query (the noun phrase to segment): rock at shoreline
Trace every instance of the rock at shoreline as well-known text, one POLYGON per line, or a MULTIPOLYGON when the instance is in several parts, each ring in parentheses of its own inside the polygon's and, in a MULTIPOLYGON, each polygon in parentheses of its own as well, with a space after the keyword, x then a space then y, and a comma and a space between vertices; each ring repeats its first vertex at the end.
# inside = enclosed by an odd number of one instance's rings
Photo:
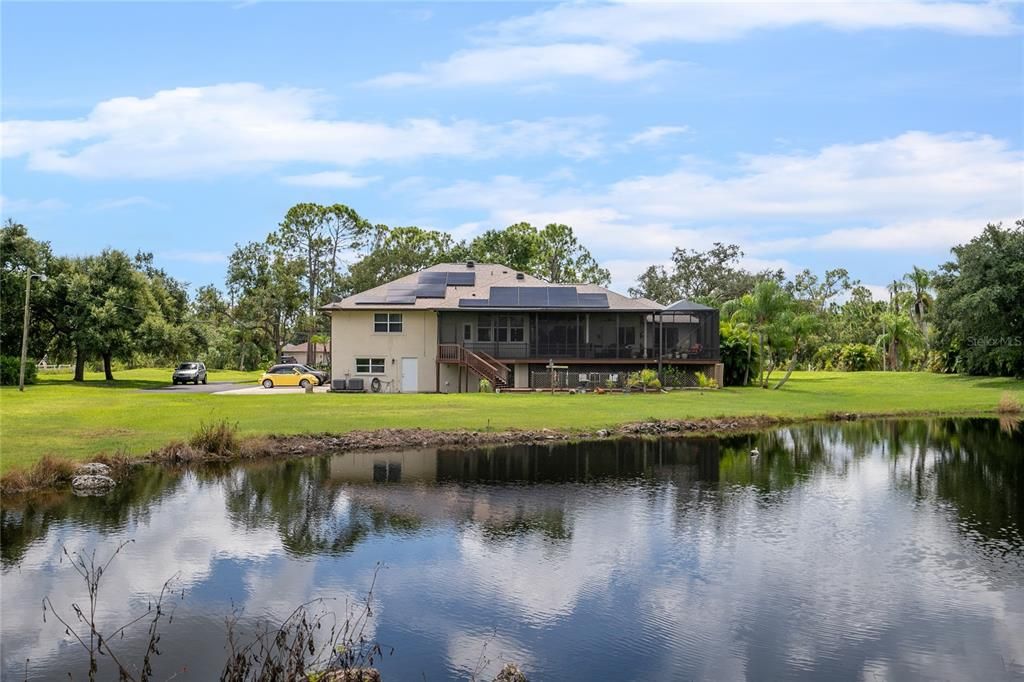
POLYGON ((494 679, 494 682, 528 682, 528 679, 524 673, 520 670, 516 664, 512 663, 506 663, 498 674, 494 679))
POLYGON ((108 476, 99 474, 84 474, 76 475, 72 480, 72 487, 74 492, 79 495, 103 495, 110 491, 116 484, 114 480, 108 476))
POLYGON ((111 470, 108 465, 96 462, 92 462, 90 463, 83 464, 76 468, 75 476, 98 476, 109 477, 111 470))

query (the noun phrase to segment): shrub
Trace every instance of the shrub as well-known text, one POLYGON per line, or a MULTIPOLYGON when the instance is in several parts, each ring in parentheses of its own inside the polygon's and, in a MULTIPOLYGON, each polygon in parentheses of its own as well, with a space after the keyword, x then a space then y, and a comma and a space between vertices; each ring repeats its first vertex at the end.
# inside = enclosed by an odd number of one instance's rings
POLYGON ((482 378, 479 382, 479 392, 485 393, 487 392, 491 392, 493 388, 492 384, 487 378, 482 378))
POLYGON ((685 373, 674 366, 669 366, 664 368, 662 375, 663 379, 663 385, 671 387, 681 387, 685 385, 685 373))
POLYGON ((718 388, 716 380, 707 376, 704 372, 697 372, 695 376, 697 381, 698 387, 702 389, 711 388, 711 389, 718 388))
POLYGON ((661 383, 655 370, 651 369, 644 369, 638 372, 633 372, 628 375, 626 381, 626 386, 630 388, 635 387, 640 387, 645 391, 648 389, 657 390, 661 388, 661 383))
POLYGON ((848 344, 843 346, 839 354, 839 362, 838 369, 845 371, 869 371, 878 369, 880 365, 880 358, 879 351, 874 347, 864 344, 848 344))
POLYGON ((223 420, 215 423, 201 423, 200 427, 191 437, 189 443, 194 449, 218 456, 225 456, 237 452, 239 447, 238 430, 237 424, 232 424, 223 420))
POLYGON ((720 325, 720 351, 724 369, 724 384, 733 386, 742 385, 745 373, 752 377, 756 375, 759 355, 756 338, 749 332, 736 327, 727 322, 720 325), (753 341, 749 364, 747 356, 749 341, 753 341))
MULTIPOLYGON (((19 381, 20 361, 20 357, 8 356, 2 356, 0 359, 0 385, 17 385, 19 381)), ((33 384, 36 382, 37 372, 36 364, 27 360, 25 368, 25 384, 33 384)))
POLYGON ((1024 407, 1018 399, 1012 394, 1008 392, 1004 392, 1001 396, 997 409, 1000 414, 1019 414, 1024 412, 1024 407))

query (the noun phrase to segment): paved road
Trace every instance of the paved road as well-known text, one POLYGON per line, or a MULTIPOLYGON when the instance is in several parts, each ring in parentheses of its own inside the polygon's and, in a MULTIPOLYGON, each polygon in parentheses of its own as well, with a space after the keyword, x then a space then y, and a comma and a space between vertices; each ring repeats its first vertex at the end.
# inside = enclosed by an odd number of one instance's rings
POLYGON ((147 392, 170 393, 217 393, 242 388, 251 387, 254 385, 248 382, 242 383, 227 381, 212 381, 207 384, 201 384, 197 385, 191 384, 168 385, 163 387, 142 389, 141 390, 147 392))

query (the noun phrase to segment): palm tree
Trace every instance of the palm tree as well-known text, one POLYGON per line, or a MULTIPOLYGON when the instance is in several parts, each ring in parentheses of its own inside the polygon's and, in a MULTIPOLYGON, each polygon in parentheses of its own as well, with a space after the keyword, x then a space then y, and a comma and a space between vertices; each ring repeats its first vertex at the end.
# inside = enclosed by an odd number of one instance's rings
POLYGON ((933 307, 934 300, 930 292, 932 281, 933 273, 914 265, 912 271, 904 275, 903 279, 909 286, 911 299, 910 312, 922 334, 926 335, 926 323, 925 318, 933 307))
POLYGON ((790 311, 783 315, 779 324, 787 330, 793 340, 793 352, 785 374, 779 382, 774 386, 773 391, 781 388, 788 380, 795 367, 800 353, 810 336, 816 333, 821 328, 821 320, 811 313, 790 311))
POLYGON ((886 311, 882 316, 884 332, 878 336, 876 343, 888 355, 891 367, 898 371, 900 370, 900 362, 915 342, 919 342, 922 338, 920 330, 907 314, 898 312, 886 311))
MULTIPOLYGON (((748 328, 757 332, 759 345, 758 378, 759 384, 765 387, 763 376, 764 348, 766 328, 791 306, 792 302, 791 296, 775 280, 767 280, 758 283, 751 292, 726 303, 723 307, 723 315, 727 315, 734 323, 748 325, 748 328)), ((748 355, 752 347, 748 344, 748 355)))
POLYGON ((745 332, 747 336, 747 358, 744 368, 743 386, 749 385, 749 372, 752 354, 753 338, 751 324, 746 321, 749 317, 748 312, 753 306, 750 294, 746 294, 739 298, 727 301, 723 305, 721 312, 722 316, 733 322, 734 327, 745 332))
POLYGON ((902 282, 898 280, 892 280, 894 281, 887 286, 890 296, 890 309, 896 312, 899 312, 901 308, 902 299, 904 299, 907 292, 907 286, 902 282))

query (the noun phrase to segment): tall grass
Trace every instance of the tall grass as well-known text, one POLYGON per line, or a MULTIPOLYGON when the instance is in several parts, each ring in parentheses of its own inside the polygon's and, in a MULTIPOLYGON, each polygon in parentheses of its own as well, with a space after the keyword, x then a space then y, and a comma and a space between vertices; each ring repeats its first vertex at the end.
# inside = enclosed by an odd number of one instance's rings
POLYGON ((1020 414, 1024 411, 1024 407, 1018 399, 1014 395, 1009 392, 1004 392, 1001 397, 997 407, 997 412, 1001 414, 1020 414))

